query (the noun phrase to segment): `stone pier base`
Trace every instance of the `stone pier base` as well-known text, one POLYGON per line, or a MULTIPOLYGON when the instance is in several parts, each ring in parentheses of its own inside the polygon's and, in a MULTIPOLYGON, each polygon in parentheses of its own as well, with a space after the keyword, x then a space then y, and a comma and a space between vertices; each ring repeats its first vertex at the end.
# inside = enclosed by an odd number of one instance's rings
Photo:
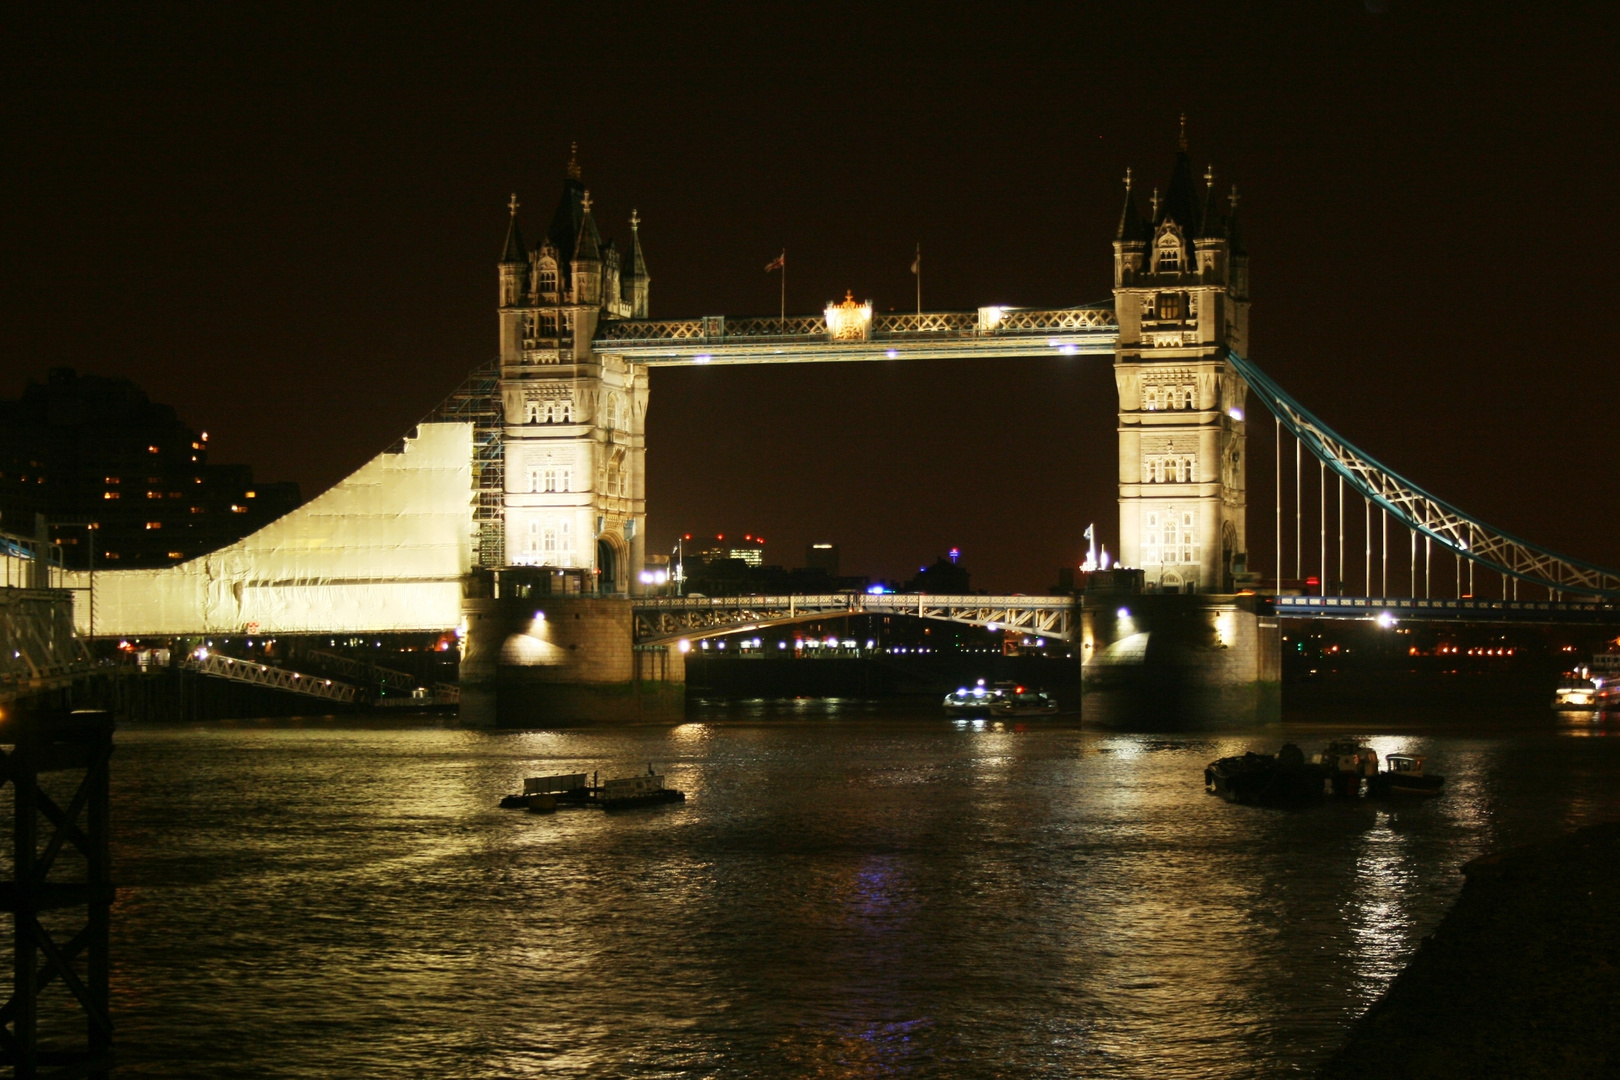
POLYGON ((634 647, 630 599, 611 597, 543 596, 470 600, 464 603, 467 626, 462 673, 462 720, 469 725, 524 728, 606 723, 679 721, 685 714, 684 656, 672 646, 634 647))
POLYGON ((1281 720, 1281 642, 1278 621, 1265 598, 1242 596, 1150 594, 1086 597, 1081 612, 1082 722, 1089 726, 1130 730, 1169 730, 1221 727, 1247 727, 1281 720))

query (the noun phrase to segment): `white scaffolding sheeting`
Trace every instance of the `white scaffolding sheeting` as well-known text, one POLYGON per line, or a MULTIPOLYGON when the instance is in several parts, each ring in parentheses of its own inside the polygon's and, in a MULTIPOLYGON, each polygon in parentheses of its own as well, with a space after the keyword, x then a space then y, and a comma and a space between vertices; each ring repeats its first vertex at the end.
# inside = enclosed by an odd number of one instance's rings
MULTIPOLYGON (((164 570, 97 570, 94 576, 95 632, 97 637, 245 633, 257 634, 447 630, 459 624, 463 576, 470 567, 473 518, 471 423, 422 423, 411 437, 367 463, 326 492, 233 545, 164 570)), ((88 633, 88 573, 69 571, 63 584, 76 590, 75 621, 79 633, 88 633)))

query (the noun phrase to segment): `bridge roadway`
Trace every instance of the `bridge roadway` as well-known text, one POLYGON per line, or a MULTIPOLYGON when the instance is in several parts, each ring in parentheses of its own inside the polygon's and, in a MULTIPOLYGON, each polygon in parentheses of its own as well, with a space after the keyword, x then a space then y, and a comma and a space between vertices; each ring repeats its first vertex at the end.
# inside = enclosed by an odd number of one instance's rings
POLYGON ((816 595, 636 598, 633 604, 635 642, 642 646, 705 638, 773 626, 856 615, 899 615, 995 629, 1011 629, 1054 640, 1074 640, 1077 600, 1070 596, 1009 596, 843 593, 816 595))

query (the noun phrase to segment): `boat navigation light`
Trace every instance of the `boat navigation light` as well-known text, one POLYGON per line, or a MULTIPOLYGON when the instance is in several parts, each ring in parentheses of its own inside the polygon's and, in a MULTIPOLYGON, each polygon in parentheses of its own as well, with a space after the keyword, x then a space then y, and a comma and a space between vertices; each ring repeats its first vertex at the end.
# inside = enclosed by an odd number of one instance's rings
POLYGON ((977 680, 976 686, 983 687, 985 684, 985 679, 981 678, 977 680))

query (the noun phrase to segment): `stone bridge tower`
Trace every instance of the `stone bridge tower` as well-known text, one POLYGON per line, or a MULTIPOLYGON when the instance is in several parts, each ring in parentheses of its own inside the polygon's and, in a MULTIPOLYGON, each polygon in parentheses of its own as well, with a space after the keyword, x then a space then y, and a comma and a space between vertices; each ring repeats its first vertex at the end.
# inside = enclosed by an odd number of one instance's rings
POLYGON ((1147 588, 1167 592, 1231 592, 1234 574, 1246 570, 1245 488, 1246 386, 1224 358, 1228 348, 1247 356, 1249 300, 1247 255, 1238 226, 1236 189, 1225 200, 1217 196, 1210 170, 1200 191, 1186 148, 1185 122, 1172 176, 1163 198, 1154 188, 1149 218, 1142 218, 1129 172, 1126 177, 1125 202, 1114 246, 1114 290, 1119 331, 1115 367, 1119 404, 1120 561, 1144 569, 1147 588))
POLYGON ((591 342, 601 319, 646 318, 650 282, 639 240, 639 216, 631 212, 629 249, 623 253, 600 233, 577 161, 571 157, 551 224, 537 245, 525 245, 518 225, 516 196, 499 272, 500 391, 504 413, 504 524, 506 565, 570 568, 592 572, 599 591, 622 594, 638 590, 637 574, 644 563, 646 371, 616 358, 593 356, 591 342))

